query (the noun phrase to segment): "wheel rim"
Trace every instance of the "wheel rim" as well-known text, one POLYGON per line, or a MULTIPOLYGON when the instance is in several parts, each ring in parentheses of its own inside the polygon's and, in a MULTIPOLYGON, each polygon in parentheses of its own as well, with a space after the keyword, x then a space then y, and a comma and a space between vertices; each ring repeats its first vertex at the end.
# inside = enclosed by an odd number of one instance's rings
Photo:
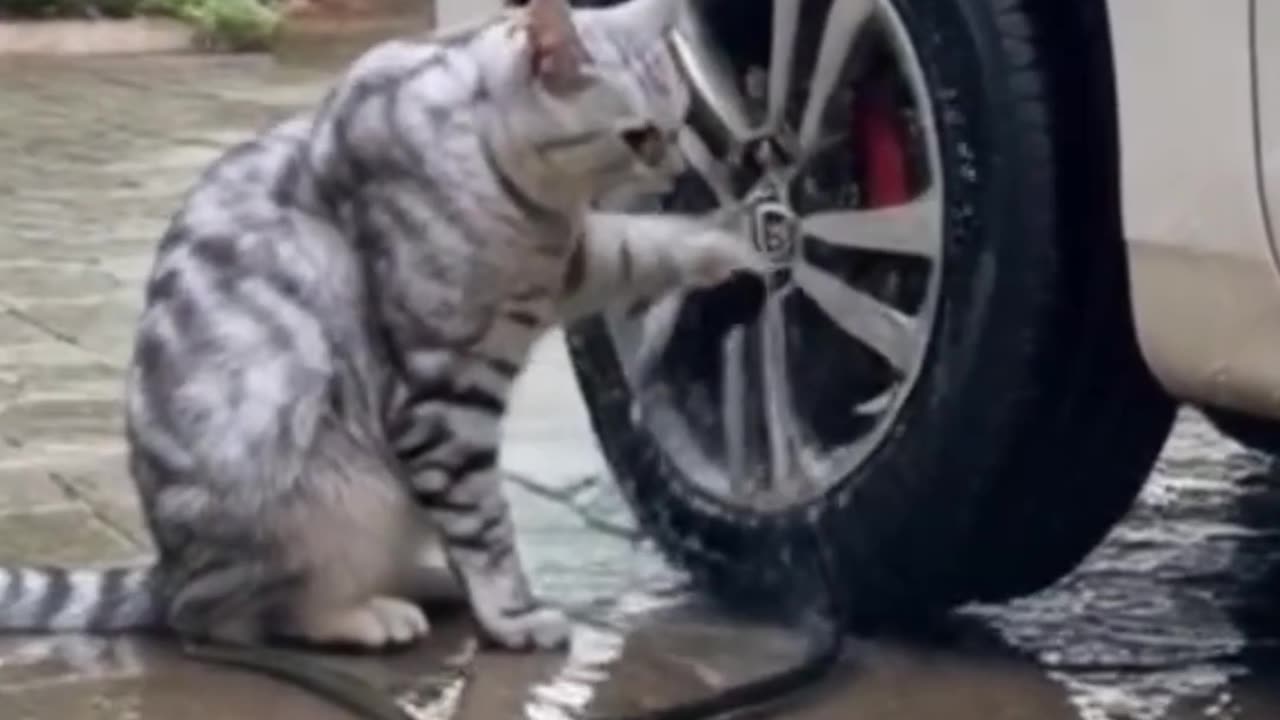
MULTIPOLYGON (((698 105, 679 143, 692 169, 666 207, 702 211, 731 207, 745 208, 744 242, 753 242, 772 262, 759 315, 746 324, 708 330, 706 322, 680 326, 646 396, 644 425, 694 488, 733 505, 762 511, 790 509, 818 498, 868 460, 886 438, 918 378, 933 334, 943 261, 943 184, 935 122, 923 73, 902 20, 888 0, 835 0, 828 5, 774 0, 768 58, 763 65, 736 68, 703 17, 687 10, 674 39, 675 50, 694 87, 698 105), (822 23, 819 44, 812 50, 797 43, 814 21, 822 23), (857 161, 854 184, 839 180, 857 161), (719 356, 708 366, 706 353, 719 356)), ((643 338, 644 316, 611 310, 605 320, 619 357, 632 359, 643 338)), ((679 312, 703 317, 716 302, 742 305, 741 291, 717 290, 688 297, 679 312)))

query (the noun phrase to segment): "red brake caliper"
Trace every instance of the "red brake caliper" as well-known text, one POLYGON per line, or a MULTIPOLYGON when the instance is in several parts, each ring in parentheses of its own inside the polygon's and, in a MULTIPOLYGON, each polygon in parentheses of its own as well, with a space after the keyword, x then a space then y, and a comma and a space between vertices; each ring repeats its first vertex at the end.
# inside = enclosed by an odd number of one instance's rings
POLYGON ((891 92, 890 82, 882 81, 871 82, 856 103, 853 120, 856 145, 863 159, 864 207, 875 208, 904 204, 910 199, 907 172, 906 138, 891 92))

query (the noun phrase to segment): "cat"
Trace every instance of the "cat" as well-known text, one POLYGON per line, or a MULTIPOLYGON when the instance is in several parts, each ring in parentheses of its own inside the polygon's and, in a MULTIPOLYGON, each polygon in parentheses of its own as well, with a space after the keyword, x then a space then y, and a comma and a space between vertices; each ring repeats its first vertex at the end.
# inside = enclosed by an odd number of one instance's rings
POLYGON ((379 43, 349 66, 316 108, 283 121, 214 161, 191 188, 158 244, 126 381, 125 411, 129 464, 157 554, 151 566, 107 569, 12 568, 0 571, 0 628, 110 632, 147 629, 244 646, 277 639, 374 649, 414 642, 429 631, 416 586, 429 550, 444 556, 486 639, 506 649, 551 649, 565 644, 568 624, 562 612, 537 600, 525 575, 497 465, 499 428, 511 386, 536 339, 557 323, 760 270, 760 259, 738 233, 701 217, 595 212, 594 200, 614 190, 662 191, 685 169, 678 144, 691 96, 667 40, 684 0, 633 0, 603 9, 570 9, 567 0, 533 0, 463 31, 379 43))

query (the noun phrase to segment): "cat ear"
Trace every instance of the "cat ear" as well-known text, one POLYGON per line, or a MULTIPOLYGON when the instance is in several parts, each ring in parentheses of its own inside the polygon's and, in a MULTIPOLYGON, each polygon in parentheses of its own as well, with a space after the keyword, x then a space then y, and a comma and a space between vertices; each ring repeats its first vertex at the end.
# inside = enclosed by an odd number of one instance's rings
POLYGON ((582 64, 585 58, 585 50, 572 19, 568 0, 528 0, 526 25, 532 57, 534 75, 550 89, 558 90, 571 88, 581 80, 582 64))
MULTIPOLYGON (((612 22, 633 32, 652 37, 662 37, 674 29, 681 10, 687 0, 631 0, 625 3, 611 7, 607 11, 612 22)), ((774 0, 780 2, 797 2, 800 0, 774 0)))

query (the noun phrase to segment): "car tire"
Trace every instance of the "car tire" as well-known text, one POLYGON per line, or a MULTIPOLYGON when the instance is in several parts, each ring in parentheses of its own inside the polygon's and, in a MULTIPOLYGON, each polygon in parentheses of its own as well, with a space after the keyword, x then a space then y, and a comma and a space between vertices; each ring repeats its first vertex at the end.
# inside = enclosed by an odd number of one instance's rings
MULTIPOLYGON (((1123 248, 1114 214, 1085 212, 1110 186, 1079 188, 1090 173, 1072 161, 1082 139, 1054 131, 1066 116, 1070 90, 1053 72, 1056 50, 1020 0, 892 0, 931 87, 948 199, 944 209, 945 266, 936 321, 919 378, 877 448, 821 497, 792 508, 755 511, 709 497, 664 450, 632 411, 634 398, 605 318, 588 318, 569 330, 570 351, 600 445, 638 520, 668 556, 714 594, 734 604, 772 604, 813 591, 813 559, 820 550, 832 556, 848 622, 857 625, 892 623, 942 611, 967 601, 1004 599, 1042 588, 1073 568, 1130 506, 1173 423, 1173 403, 1158 389, 1139 357, 1129 316, 1123 248)), ((768 17, 768 0, 738 1, 730 23, 768 17)))

